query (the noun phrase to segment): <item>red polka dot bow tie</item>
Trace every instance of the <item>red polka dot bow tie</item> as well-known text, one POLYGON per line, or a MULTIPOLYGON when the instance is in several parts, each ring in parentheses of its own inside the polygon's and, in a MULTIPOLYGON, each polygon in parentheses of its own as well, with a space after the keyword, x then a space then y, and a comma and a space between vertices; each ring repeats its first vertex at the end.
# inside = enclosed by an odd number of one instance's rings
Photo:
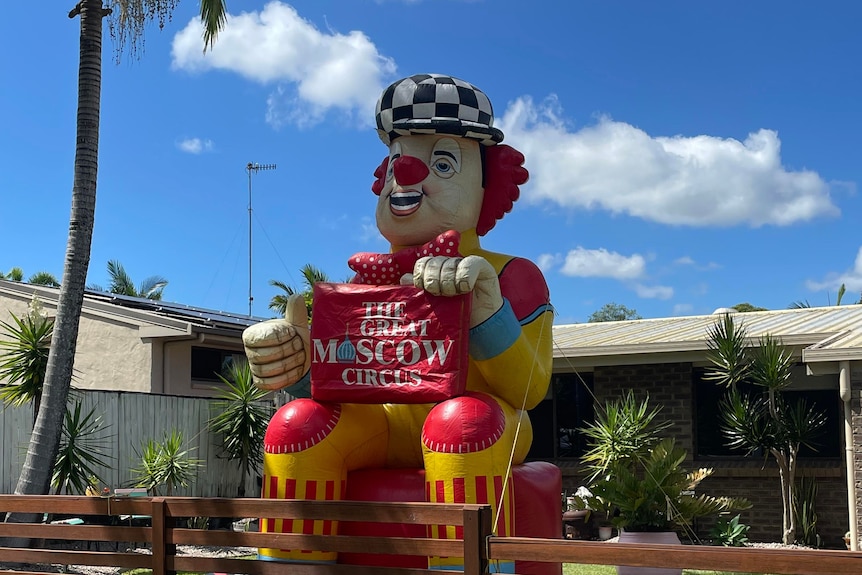
POLYGON ((419 258, 427 256, 458 256, 460 233, 451 229, 424 245, 404 249, 394 253, 381 254, 365 252, 358 253, 352 256, 348 262, 349 267, 357 273, 354 283, 378 285, 397 285, 402 275, 413 272, 415 263, 419 258))

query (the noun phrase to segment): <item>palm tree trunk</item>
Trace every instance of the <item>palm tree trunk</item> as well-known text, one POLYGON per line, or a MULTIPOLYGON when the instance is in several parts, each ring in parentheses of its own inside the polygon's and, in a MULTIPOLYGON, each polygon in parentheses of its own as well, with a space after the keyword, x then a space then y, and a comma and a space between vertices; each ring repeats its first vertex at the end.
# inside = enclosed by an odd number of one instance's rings
POLYGON ((798 448, 794 449, 789 449, 788 466, 788 498, 790 510, 788 537, 791 543, 796 543, 797 535, 797 489, 796 485, 797 453, 798 448))
POLYGON ((794 543, 795 534, 792 531, 792 521, 794 510, 792 505, 791 492, 791 485, 789 482, 789 472, 788 463, 784 453, 777 449, 771 450, 778 466, 780 482, 782 505, 783 512, 782 519, 782 543, 789 545, 794 543))
MULTIPOLYGON (((23 467, 15 490, 15 494, 47 494, 57 453, 71 380, 94 224, 98 159, 102 45, 102 18, 111 11, 103 9, 101 0, 80 0, 69 15, 70 19, 80 14, 81 23, 79 63, 76 148, 69 234, 54 330, 49 356, 41 403, 23 467)), ((40 519, 36 514, 10 514, 6 521, 25 522, 40 519)))

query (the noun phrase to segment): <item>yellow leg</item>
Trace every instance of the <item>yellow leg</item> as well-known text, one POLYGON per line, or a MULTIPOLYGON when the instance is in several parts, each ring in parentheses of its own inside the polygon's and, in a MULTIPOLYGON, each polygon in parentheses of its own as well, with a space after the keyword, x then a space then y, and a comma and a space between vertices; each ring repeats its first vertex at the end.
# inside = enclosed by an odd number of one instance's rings
MULTIPOLYGON (((337 500, 343 498, 348 470, 357 468, 379 466, 385 462, 387 429, 386 419, 381 406, 345 404, 341 405, 324 405, 308 400, 298 400, 283 407, 271 420, 265 440, 264 471, 262 497, 269 499, 337 500)), ((279 519, 261 519, 261 532, 333 535, 337 533, 337 522, 333 521, 285 518, 279 519)), ((336 553, 290 549, 260 548, 258 553, 261 559, 300 562, 335 562, 336 553)))
MULTIPOLYGON (((460 503, 486 503, 492 506, 496 535, 505 536, 512 534, 514 502, 512 483, 509 479, 509 463, 520 463, 524 456, 523 445, 529 445, 532 433, 528 422, 520 424, 524 437, 516 437, 519 412, 505 403, 485 394, 469 394, 440 405, 430 413, 423 434, 423 449, 426 472, 426 499, 431 502, 460 503), (518 448, 513 458, 513 447, 517 444, 518 448)), ((429 561, 431 569, 458 569, 463 567, 463 558, 431 557, 429 561)), ((450 526, 431 526, 431 538, 463 538, 462 529, 450 526)), ((494 570, 498 572, 511 572, 512 565, 498 565, 494 570)))

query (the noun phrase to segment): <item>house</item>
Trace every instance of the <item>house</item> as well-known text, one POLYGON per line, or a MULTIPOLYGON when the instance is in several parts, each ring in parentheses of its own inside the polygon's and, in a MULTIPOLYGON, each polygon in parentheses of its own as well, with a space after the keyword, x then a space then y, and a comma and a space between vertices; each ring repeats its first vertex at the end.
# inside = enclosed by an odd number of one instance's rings
MULTIPOLYGON (((251 494, 257 491, 256 477, 242 477, 237 463, 224 457, 217 437, 203 431, 217 406, 213 399, 222 383, 217 376, 231 362, 244 356, 241 335, 244 327, 264 319, 88 290, 83 303, 70 399, 81 400, 84 414, 93 409, 107 428, 99 438, 104 452, 111 457, 111 465, 95 469, 108 488, 131 486, 133 467, 140 466, 142 445, 150 439, 160 441, 167 432, 181 431, 189 455, 203 462, 188 486, 177 491, 177 495, 235 497, 239 483, 245 483, 245 492, 251 494)), ((21 469, 33 421, 32 408, 5 408, 0 413, 0 492, 11 494, 21 469)), ((55 315, 59 289, 0 280, 0 320, 11 323, 10 311, 20 318, 25 315, 34 296, 38 298, 48 317, 55 315)), ((277 405, 287 399, 286 394, 271 394, 270 399, 277 405)))
MULTIPOLYGON (((781 504, 778 472, 771 458, 744 455, 727 447, 718 423, 717 406, 721 391, 716 384, 706 379, 708 330, 728 309, 710 315, 554 326, 554 377, 548 398, 531 413, 535 437, 530 457, 554 460, 564 469, 564 487, 573 492, 584 480, 576 461, 586 446, 577 428, 608 400, 620 396, 627 388, 649 396, 652 403, 663 406, 661 416, 673 423, 669 431, 688 452, 691 466, 715 468, 715 474, 701 485, 712 494, 748 497, 755 506, 743 514, 742 521, 752 526, 750 536, 753 540, 774 541, 781 539, 781 504)), ((804 448, 800 453, 800 475, 816 480, 817 529, 825 547, 844 547, 842 538, 849 529, 856 540, 862 525, 862 328, 862 304, 830 307, 739 313, 733 317, 742 322, 754 346, 761 335, 772 334, 791 350, 796 363, 791 384, 786 391, 788 398, 802 397, 825 412, 827 421, 816 451, 804 448)))
MULTIPOLYGON (((241 336, 243 328, 265 319, 203 309, 172 303, 86 290, 83 304, 76 355, 73 388, 87 390, 108 390, 177 396, 212 397, 219 380, 215 374, 236 357, 244 357, 241 336)), ((55 314, 59 289, 22 283, 0 280, 0 320, 10 322, 9 311, 19 317, 24 316, 33 297, 38 297, 49 317, 55 314)))

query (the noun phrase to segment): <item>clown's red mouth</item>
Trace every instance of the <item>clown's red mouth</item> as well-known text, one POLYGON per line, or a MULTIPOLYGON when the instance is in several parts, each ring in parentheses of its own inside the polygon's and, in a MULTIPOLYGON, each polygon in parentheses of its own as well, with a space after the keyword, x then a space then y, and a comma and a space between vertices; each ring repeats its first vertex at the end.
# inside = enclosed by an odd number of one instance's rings
POLYGON ((391 213, 396 216, 407 216, 417 211, 421 205, 423 193, 417 190, 404 190, 402 191, 392 192, 389 197, 390 209, 391 213))

